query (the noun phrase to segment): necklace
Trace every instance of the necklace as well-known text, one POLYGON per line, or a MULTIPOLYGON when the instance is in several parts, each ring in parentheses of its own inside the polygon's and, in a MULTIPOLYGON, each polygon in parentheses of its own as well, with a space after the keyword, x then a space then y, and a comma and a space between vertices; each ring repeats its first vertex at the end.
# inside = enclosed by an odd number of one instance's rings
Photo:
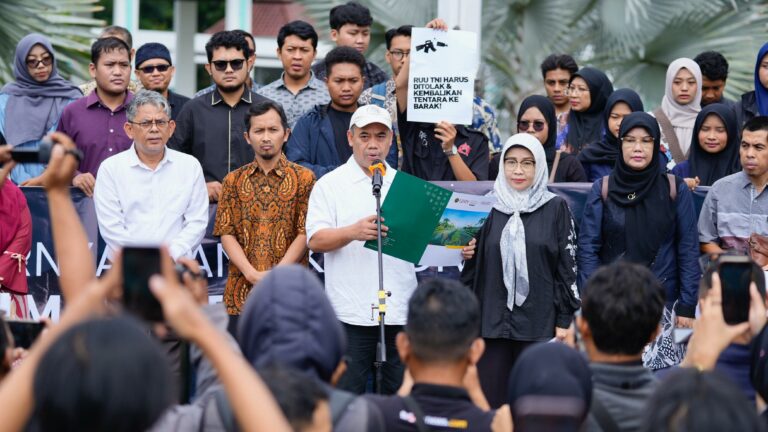
POLYGON ((630 201, 635 199, 636 198, 636 194, 633 192, 629 194, 628 193, 627 197, 630 201))

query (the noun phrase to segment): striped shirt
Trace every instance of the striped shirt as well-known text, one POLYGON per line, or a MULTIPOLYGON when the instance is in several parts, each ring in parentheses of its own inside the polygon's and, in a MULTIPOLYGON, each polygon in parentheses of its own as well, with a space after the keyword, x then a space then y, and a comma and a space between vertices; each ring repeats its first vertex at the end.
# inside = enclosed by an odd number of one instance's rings
POLYGON ((698 222, 699 238, 700 243, 716 243, 724 249, 733 249, 744 254, 748 253, 748 240, 751 233, 756 233, 760 235, 768 235, 768 193, 765 188, 759 194, 744 171, 740 171, 719 180, 713 184, 704 201, 698 222))

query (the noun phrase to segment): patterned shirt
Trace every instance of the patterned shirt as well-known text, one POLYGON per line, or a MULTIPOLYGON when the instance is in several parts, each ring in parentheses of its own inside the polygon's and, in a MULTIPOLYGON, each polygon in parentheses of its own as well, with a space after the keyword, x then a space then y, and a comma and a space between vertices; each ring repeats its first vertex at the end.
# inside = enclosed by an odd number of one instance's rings
POLYGON ((259 89, 257 93, 275 101, 281 104, 286 114, 290 128, 293 128, 300 117, 317 105, 325 105, 330 102, 330 98, 326 84, 315 77, 314 73, 310 71, 310 78, 307 84, 299 90, 297 94, 294 94, 287 88, 283 79, 284 73, 281 78, 259 89))
MULTIPOLYGON (((217 209, 213 235, 217 236, 230 235, 234 236, 251 264, 258 271, 267 271, 279 263, 296 237, 305 233, 305 223, 309 197, 315 181, 312 171, 290 162, 281 154, 277 166, 266 174, 255 161, 232 172, 225 177, 222 186, 221 198, 217 209)), ((248 294, 252 287, 241 271, 230 261, 228 276, 223 299, 229 314, 236 315, 240 314, 248 294)), ((301 261, 306 265, 307 255, 301 261)))
POLYGON ((716 243, 724 249, 733 249, 738 252, 744 254, 748 253, 748 239, 751 233, 768 236, 768 187, 759 194, 743 170, 716 181, 709 190, 703 204, 698 220, 699 239, 700 243, 716 243))
POLYGON ((493 153, 501 151, 502 147, 501 139, 497 125, 496 113, 492 106, 478 96, 473 97, 473 119, 470 128, 478 131, 484 134, 488 140, 489 144, 489 150, 493 153))

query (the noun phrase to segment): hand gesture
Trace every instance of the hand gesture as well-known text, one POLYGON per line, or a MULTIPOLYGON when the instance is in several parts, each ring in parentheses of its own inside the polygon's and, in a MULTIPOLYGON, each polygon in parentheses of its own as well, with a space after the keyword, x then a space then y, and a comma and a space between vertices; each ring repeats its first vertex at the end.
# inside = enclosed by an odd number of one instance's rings
MULTIPOLYGON (((352 240, 365 241, 377 239, 377 229, 376 216, 372 215, 359 220, 359 221, 354 224, 349 226, 350 232, 350 236, 352 240)), ((382 237, 386 237, 386 233, 389 229, 383 223, 385 218, 381 218, 382 226, 381 224, 382 237)))
POLYGON ((465 261, 471 260, 474 256, 476 247, 476 239, 472 238, 467 245, 468 246, 463 247, 461 252, 462 256, 462 259, 465 261))
POLYGON ((443 19, 439 18, 435 18, 429 22, 424 26, 427 28, 431 28, 437 30, 447 31, 449 29, 447 24, 443 19))
POLYGON ((87 197, 92 197, 94 192, 95 186, 95 177, 91 173, 85 172, 87 173, 82 173, 75 176, 72 181, 72 185, 78 188, 85 193, 87 197))
MULTIPOLYGON (((51 156, 47 167, 43 175, 43 185, 48 192, 68 190, 73 183, 74 174, 79 165, 79 161, 76 155, 76 147, 74 142, 66 135, 60 132, 54 132, 50 135, 50 139, 55 143, 51 151, 51 156)), ((88 184, 91 186, 78 186, 87 194, 92 195, 95 180, 92 175, 88 174, 93 181, 88 184)), ((88 180, 81 180, 82 183, 88 180)))
POLYGON ((442 142, 441 146, 442 146, 443 151, 447 151, 451 150, 455 143, 455 139, 457 134, 456 128, 452 124, 447 122, 442 121, 437 123, 435 127, 435 136, 442 142))
POLYGON ((221 183, 216 181, 206 182, 207 193, 208 191, 209 202, 218 202, 220 198, 222 187, 221 183))

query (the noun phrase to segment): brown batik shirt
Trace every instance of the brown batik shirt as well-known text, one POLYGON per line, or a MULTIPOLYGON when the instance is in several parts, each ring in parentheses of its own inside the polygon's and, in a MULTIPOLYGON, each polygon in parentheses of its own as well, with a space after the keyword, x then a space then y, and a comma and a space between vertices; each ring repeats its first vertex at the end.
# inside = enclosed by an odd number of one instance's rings
MULTIPOLYGON (((235 237, 252 266, 259 271, 267 271, 279 263, 296 237, 305 233, 305 223, 309 196, 316 179, 312 171, 289 161, 281 154, 277 166, 266 175, 255 161, 228 174, 224 179, 213 232, 215 236, 231 235, 235 237)), ((239 315, 252 286, 239 269, 230 261, 228 276, 224 294, 224 299, 229 315, 239 315)), ((306 264, 308 258, 305 254, 301 262, 306 264)))

